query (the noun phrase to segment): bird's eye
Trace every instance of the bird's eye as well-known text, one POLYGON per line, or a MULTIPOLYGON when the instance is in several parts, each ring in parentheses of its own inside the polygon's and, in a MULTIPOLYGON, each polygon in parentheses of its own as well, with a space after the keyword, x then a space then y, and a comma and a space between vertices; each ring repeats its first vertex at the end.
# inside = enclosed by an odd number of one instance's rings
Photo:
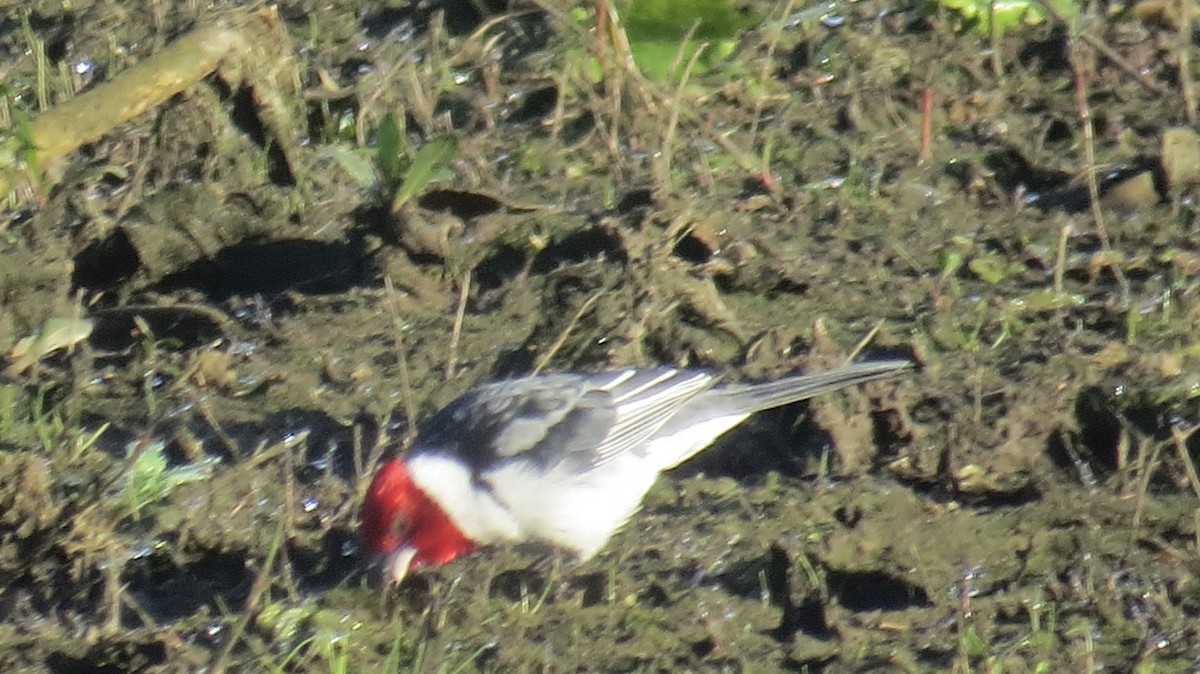
POLYGON ((407 518, 401 515, 398 515, 392 519, 390 534, 395 540, 400 541, 405 540, 410 524, 407 518))

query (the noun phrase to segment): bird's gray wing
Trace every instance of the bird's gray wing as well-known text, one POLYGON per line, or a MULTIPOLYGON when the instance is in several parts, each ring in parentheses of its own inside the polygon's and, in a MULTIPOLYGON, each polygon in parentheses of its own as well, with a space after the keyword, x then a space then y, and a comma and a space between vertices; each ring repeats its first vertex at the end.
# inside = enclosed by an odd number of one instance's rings
POLYGON ((629 370, 603 388, 611 397, 615 412, 615 423, 596 449, 595 463, 602 463, 622 454, 642 447, 652 437, 682 408, 698 395, 715 384, 719 377, 704 371, 661 368, 649 370, 629 370))
POLYGON ((596 466, 644 444, 687 402, 716 382, 714 375, 702 371, 653 368, 584 375, 571 374, 545 375, 483 385, 465 394, 431 418, 421 428, 414 451, 451 452, 465 460, 477 474, 510 460, 525 460, 546 469, 566 460, 581 469, 596 466))

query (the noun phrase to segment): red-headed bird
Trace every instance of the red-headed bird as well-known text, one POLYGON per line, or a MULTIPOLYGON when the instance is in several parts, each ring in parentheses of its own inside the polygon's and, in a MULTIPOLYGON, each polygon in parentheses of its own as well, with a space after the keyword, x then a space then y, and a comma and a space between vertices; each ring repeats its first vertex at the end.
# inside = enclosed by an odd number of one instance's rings
POLYGON ((706 371, 668 368, 632 369, 595 374, 547 374, 481 385, 460 397, 422 424, 412 449, 404 458, 388 460, 380 467, 369 488, 360 514, 362 539, 368 551, 383 558, 383 579, 398 584, 412 568, 444 564, 485 544, 539 540, 570 550, 582 561, 592 557, 635 512, 658 474, 687 460, 755 412, 803 400, 825 392, 893 375, 911 366, 907 360, 888 360, 848 365, 817 374, 793 376, 766 383, 717 385, 719 377, 706 371))

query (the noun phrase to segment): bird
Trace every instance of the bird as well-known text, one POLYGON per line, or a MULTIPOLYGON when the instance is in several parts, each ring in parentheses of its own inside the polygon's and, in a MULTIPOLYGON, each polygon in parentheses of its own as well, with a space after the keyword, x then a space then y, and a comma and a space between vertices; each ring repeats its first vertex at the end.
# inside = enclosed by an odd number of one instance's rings
POLYGON ((644 496, 659 475, 694 456, 756 412, 811 398, 818 394, 898 374, 912 366, 909 360, 881 360, 850 364, 814 374, 795 375, 761 383, 722 384, 720 375, 707 370, 666 367, 632 368, 596 373, 549 373, 487 383, 468 391, 421 424, 411 448, 403 457, 384 460, 368 487, 359 515, 361 542, 382 573, 383 583, 395 586, 416 568, 446 564, 483 546, 534 540, 569 551, 581 561, 590 560, 637 511, 644 496))

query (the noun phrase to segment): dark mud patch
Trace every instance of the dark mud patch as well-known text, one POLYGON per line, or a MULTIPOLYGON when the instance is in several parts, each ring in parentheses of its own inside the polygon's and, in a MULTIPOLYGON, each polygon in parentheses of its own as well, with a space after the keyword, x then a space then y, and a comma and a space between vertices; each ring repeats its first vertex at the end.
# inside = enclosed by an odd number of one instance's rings
MULTIPOLYGON (((1198 408, 1196 185, 1193 34, 1167 12, 1093 13, 1070 30, 1054 21, 1004 33, 992 48, 945 9, 862 2, 821 11, 754 4, 762 20, 727 46, 733 55, 678 87, 627 72, 589 5, 564 13, 548 5, 447 2, 378 9, 282 3, 278 12, 296 60, 285 87, 272 92, 219 71, 84 147, 0 216, 0 450, 0 670, 56 672, 208 671, 1192 671, 1200 659, 1198 408), (403 448, 414 423, 481 381, 528 372, 666 363, 719 369, 739 381, 840 364, 866 336, 865 355, 917 359, 912 375, 761 414, 655 485, 637 518, 583 566, 537 546, 485 551, 382 592, 371 587, 355 537, 355 511, 375 463, 403 448), (402 162, 433 139, 453 132, 460 150, 428 187, 398 210, 372 156, 389 115, 402 130, 402 162)), ((222 12, 144 4, 33 3, 25 21, 0 20, 6 122, 100 84, 222 12)), ((250 57, 242 68, 280 64, 250 57)))

